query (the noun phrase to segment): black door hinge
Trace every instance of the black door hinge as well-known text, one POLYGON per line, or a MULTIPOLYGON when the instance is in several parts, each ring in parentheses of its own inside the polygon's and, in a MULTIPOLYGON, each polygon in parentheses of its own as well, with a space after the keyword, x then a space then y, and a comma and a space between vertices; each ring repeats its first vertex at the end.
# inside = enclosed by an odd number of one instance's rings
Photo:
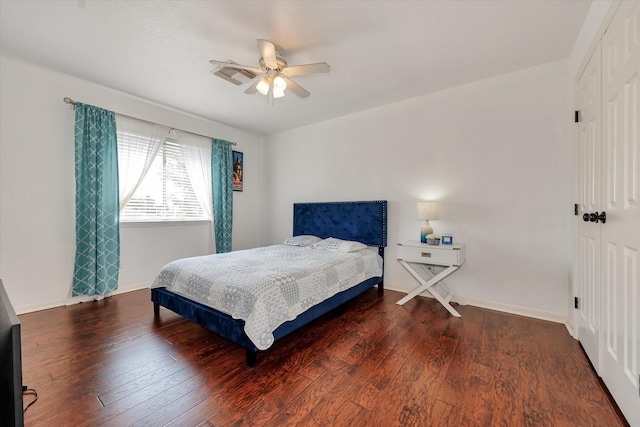
POLYGON ((575 123, 581 122, 580 121, 580 111, 575 111, 575 123))
POLYGON ((579 215, 579 206, 578 204, 574 204, 574 215, 577 216, 579 215))
POLYGON ((578 297, 574 297, 574 308, 577 309, 579 308, 579 301, 578 297))

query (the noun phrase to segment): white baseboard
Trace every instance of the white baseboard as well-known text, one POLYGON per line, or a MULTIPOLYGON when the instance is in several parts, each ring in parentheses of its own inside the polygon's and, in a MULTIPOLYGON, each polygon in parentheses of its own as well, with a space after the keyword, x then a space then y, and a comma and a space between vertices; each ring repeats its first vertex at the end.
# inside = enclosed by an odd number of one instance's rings
POLYGON ((565 325, 571 337, 576 338, 576 336, 574 330, 569 322, 566 322, 565 325))
POLYGON ((16 314, 20 315, 63 306, 68 306, 86 302, 97 301, 112 296, 147 288, 150 286, 150 283, 143 283, 139 284, 130 285, 124 288, 120 288, 115 291, 105 295, 95 296, 89 296, 83 295, 74 297, 70 297, 65 300, 50 302, 33 306, 23 306, 16 309, 16 314))
POLYGON ((124 288, 119 288, 114 291, 104 295, 97 295, 91 296, 83 295, 69 298, 66 302, 67 306, 85 302, 95 301, 99 301, 105 298, 142 289, 148 288, 150 285, 150 283, 143 283, 139 284, 130 285, 124 288))
POLYGON ((471 305, 474 306, 523 316, 543 320, 545 320, 557 323, 567 324, 567 316, 556 313, 507 304, 499 303, 496 302, 470 298, 458 298, 464 301, 464 304, 462 301, 458 302, 463 305, 471 305))
MULTIPOLYGON (((461 296, 459 296, 451 301, 456 302, 461 305, 469 305, 477 307, 489 309, 506 313, 514 314, 537 319, 551 321, 557 323, 562 323, 568 326, 568 317, 565 315, 520 306, 473 298, 468 298, 461 296)), ((400 292, 407 295, 409 293, 405 290, 390 284, 385 283, 385 289, 387 289, 400 292)), ((432 298, 429 294, 419 295, 425 297, 432 298)))
POLYGON ((55 308, 66 305, 64 300, 62 301, 51 301, 46 303, 35 305, 21 306, 15 307, 16 314, 19 315, 55 308))

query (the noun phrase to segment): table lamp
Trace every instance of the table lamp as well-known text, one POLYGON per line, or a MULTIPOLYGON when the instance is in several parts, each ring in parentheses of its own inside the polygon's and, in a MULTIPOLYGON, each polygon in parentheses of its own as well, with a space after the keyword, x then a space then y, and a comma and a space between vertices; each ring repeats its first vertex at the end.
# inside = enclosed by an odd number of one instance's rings
POLYGON ((432 234, 434 229, 429 225, 429 220, 438 220, 438 213, 437 202, 433 201, 426 201, 424 202, 417 202, 417 219, 425 221, 421 229, 421 236, 420 241, 423 243, 427 243, 427 235, 432 234))

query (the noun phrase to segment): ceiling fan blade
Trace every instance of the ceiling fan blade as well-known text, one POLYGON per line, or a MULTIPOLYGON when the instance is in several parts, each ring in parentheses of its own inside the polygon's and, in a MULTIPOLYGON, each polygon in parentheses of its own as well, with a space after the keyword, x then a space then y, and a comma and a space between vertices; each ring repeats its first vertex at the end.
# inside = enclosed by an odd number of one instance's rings
POLYGON ((257 93, 257 86, 260 82, 262 78, 263 77, 258 77, 254 79, 254 81, 245 91, 246 94, 253 94, 257 93))
POLYGON ((311 94, 307 90, 303 88, 292 80, 285 76, 281 77, 286 81, 287 85, 287 88, 297 95, 302 98, 306 98, 311 94))
POLYGON ((267 40, 261 39, 257 40, 258 47, 264 61, 264 63, 269 69, 276 70, 278 67, 275 50, 275 45, 271 42, 267 40))
POLYGON ((288 76, 295 76, 311 74, 327 73, 330 71, 330 67, 325 61, 320 63, 306 64, 302 65, 290 66, 285 67, 282 71, 282 73, 288 76))
POLYGON ((226 67, 242 70, 246 70, 252 72, 256 74, 262 74, 263 72, 260 68, 249 66, 242 65, 229 61, 224 61, 210 60, 209 62, 213 65, 221 66, 226 67))

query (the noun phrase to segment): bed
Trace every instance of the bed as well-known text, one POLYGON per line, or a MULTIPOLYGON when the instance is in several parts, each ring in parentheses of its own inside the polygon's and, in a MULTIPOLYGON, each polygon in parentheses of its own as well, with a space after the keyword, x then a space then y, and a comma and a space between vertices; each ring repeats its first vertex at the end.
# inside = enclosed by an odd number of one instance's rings
MULTIPOLYGON (((321 239, 336 238, 351 242, 359 242, 375 249, 360 252, 377 252, 376 258, 384 261, 384 249, 387 243, 387 201, 356 201, 348 202, 297 203, 293 207, 293 236, 316 236, 321 239)), ((235 318, 228 311, 215 309, 206 304, 201 295, 192 294, 188 295, 184 292, 168 290, 159 277, 169 275, 165 271, 171 263, 160 272, 151 290, 151 299, 154 305, 154 314, 159 317, 161 306, 170 310, 237 344, 246 350, 246 362, 250 367, 255 365, 258 352, 263 350, 265 345, 259 341, 257 346, 250 327, 249 336, 244 328, 249 326, 243 319, 235 318)), ((333 295, 308 307, 291 319, 283 322, 272 331, 273 342, 280 339, 361 294, 374 286, 378 286, 378 293, 383 291, 383 269, 380 267, 379 273, 354 285, 343 286, 333 295)), ((208 256, 224 264, 235 265, 230 257, 235 256, 239 258, 248 256, 249 251, 237 251, 239 252, 208 256)), ((257 248, 257 252, 263 251, 284 250, 290 252, 288 248, 280 249, 275 247, 271 249, 257 248)), ((190 261, 180 260, 175 262, 188 265, 190 261)), ((361 265, 364 261, 350 261, 361 265)))

